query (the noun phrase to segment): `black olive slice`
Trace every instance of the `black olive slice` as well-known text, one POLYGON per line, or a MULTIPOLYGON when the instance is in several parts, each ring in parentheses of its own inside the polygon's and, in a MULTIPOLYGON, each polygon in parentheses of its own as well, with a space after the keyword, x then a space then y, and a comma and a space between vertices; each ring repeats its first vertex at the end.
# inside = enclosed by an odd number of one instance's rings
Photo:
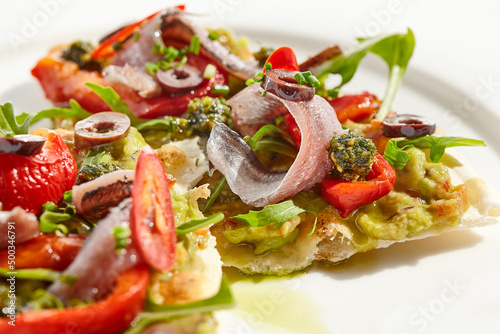
POLYGON ((296 71, 290 71, 278 69, 267 71, 262 86, 263 89, 277 96, 287 100, 296 102, 301 101, 309 101, 314 97, 315 91, 314 87, 299 84, 295 78, 296 71))
POLYGON ((0 152, 27 156, 36 154, 40 152, 46 140, 45 138, 37 135, 15 135, 11 138, 7 137, 0 137, 0 152))
POLYGON ((397 114, 388 116, 383 122, 383 129, 385 136, 393 138, 394 137, 405 137, 409 138, 414 137, 419 137, 432 134, 435 132, 436 127, 436 123, 432 120, 421 116, 409 114, 397 114))
POLYGON ((80 149, 87 148, 119 140, 126 136, 131 125, 129 117, 127 115, 115 112, 100 112, 80 121, 75 124, 75 146, 80 149))
POLYGON ((201 72, 196 68, 192 66, 188 65, 184 65, 180 67, 173 65, 172 69, 166 70, 159 70, 156 75, 160 82, 168 92, 173 93, 180 93, 191 90, 195 88, 201 84, 204 79, 201 72))

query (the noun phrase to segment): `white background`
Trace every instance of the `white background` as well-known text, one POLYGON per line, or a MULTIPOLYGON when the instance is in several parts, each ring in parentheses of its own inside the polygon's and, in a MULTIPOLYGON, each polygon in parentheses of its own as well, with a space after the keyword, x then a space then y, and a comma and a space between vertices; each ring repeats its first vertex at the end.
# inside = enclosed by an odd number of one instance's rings
MULTIPOLYGON (((487 141, 489 148, 467 148, 461 149, 475 167, 496 189, 500 189, 500 44, 498 34, 500 30, 500 1, 430 1, 266 1, 211 0, 207 1, 187 1, 188 11, 205 15, 194 19, 210 26, 226 26, 264 42, 294 47, 302 59, 330 44, 350 45, 356 36, 401 31, 410 26, 416 36, 417 44, 404 84, 394 104, 395 111, 430 115, 451 135, 473 136, 487 141)), ((465 333, 469 332, 498 333, 500 313, 500 230, 498 226, 479 229, 469 232, 457 232, 437 238, 406 244, 364 255, 333 271, 314 269, 307 274, 272 287, 272 291, 298 291, 308 298, 315 313, 314 319, 331 333, 465 333), (453 295, 450 284, 458 287, 453 295)), ((170 1, 56 1, 4 1, 0 5, 0 102, 12 101, 19 111, 37 111, 48 106, 35 80, 30 77, 29 71, 36 62, 52 45, 81 38, 94 39, 123 24, 137 20, 163 7, 178 3, 170 1)), ((243 322, 225 324, 220 331, 245 333, 278 332, 272 325, 289 321, 288 332, 294 323, 292 317, 311 317, 310 312, 294 313, 282 304, 302 299, 291 298, 275 303, 272 309, 252 313, 240 315, 243 322), (276 320, 276 313, 289 312, 288 320, 276 320)), ((386 82, 386 70, 383 63, 370 57, 347 90, 370 90, 382 96, 386 82)), ((312 327, 308 330, 296 325, 297 332, 319 332, 312 327)))

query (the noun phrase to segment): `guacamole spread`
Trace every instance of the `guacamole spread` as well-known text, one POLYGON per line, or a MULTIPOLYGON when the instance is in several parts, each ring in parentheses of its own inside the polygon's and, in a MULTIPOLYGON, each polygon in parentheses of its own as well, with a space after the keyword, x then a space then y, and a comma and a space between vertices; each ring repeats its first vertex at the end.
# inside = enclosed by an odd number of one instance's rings
POLYGON ((457 226, 461 217, 468 207, 465 189, 463 185, 455 187, 451 185, 449 174, 446 167, 441 163, 432 163, 425 152, 417 148, 406 149, 410 156, 410 160, 403 170, 396 170, 397 176, 394 191, 374 202, 359 209, 353 217, 356 221, 356 225, 367 235, 378 239, 393 240, 399 240, 415 236, 432 227, 436 228, 457 226))

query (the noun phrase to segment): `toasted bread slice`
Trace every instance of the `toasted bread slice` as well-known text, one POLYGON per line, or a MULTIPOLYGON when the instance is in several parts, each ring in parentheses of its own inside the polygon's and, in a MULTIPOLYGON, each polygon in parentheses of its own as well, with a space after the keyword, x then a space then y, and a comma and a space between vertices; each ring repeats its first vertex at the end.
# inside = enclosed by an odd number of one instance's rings
POLYGON ((483 180, 479 177, 464 157, 450 148, 440 161, 448 168, 453 185, 464 184, 467 191, 467 195, 470 206, 460 220, 457 226, 448 226, 432 227, 415 236, 398 240, 369 239, 364 241, 368 243, 375 242, 376 244, 360 246, 356 236, 343 219, 339 217, 334 208, 330 206, 321 211, 318 215, 317 225, 314 234, 309 236, 308 232, 313 228, 314 220, 314 215, 306 215, 299 226, 301 232, 295 240, 278 251, 274 251, 255 256, 253 247, 243 244, 233 244, 226 240, 222 233, 225 227, 221 224, 212 227, 212 233, 217 237, 217 247, 225 266, 233 266, 248 274, 268 274, 281 275, 302 269, 312 264, 313 260, 325 260, 334 263, 344 260, 359 252, 370 249, 385 248, 397 242, 405 242, 442 234, 452 230, 462 230, 496 223, 500 221, 500 196, 483 180))

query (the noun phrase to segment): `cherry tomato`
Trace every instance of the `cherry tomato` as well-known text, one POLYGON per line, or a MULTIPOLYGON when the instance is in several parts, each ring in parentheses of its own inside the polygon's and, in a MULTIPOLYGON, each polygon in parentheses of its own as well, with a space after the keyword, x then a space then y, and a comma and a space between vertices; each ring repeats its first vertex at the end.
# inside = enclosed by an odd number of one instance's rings
POLYGON ((164 171, 163 165, 156 155, 154 151, 150 146, 146 146, 141 151, 139 155, 136 167, 136 173, 132 193, 132 203, 131 222, 132 238, 147 263, 154 268, 161 271, 169 271, 174 263, 176 244, 177 239, 169 186, 169 182, 164 171))
POLYGON ((56 132, 45 129, 39 129, 31 134, 43 136, 47 139, 40 153, 28 156, 4 153, 0 153, 0 200, 3 210, 10 210, 19 205, 27 211, 37 214, 41 213, 43 204, 50 201, 57 203, 62 199, 64 192, 73 187, 77 174, 77 165, 75 159, 62 139, 56 132))
MULTIPOLYGON (((287 47, 280 47, 273 52, 269 57, 265 63, 271 63, 273 69, 281 69, 293 71, 299 71, 299 66, 294 52, 291 48, 287 47)), ((263 71, 265 72, 265 67, 263 71)))
POLYGON ((0 319, 0 333, 25 334, 84 333, 88 334, 107 333, 122 333, 130 324, 143 308, 149 279, 149 272, 147 266, 139 265, 117 276, 116 286, 113 291, 103 299, 89 305, 60 309, 32 310, 16 315, 15 326, 9 325, 9 317, 0 319))
MULTIPOLYGON (((31 268, 44 268, 62 271, 71 264, 83 245, 85 238, 80 236, 70 236, 60 237, 53 234, 49 235, 43 234, 16 246, 16 254, 15 265, 16 269, 31 268)), ((7 268, 9 255, 7 249, 0 252, 0 267, 7 268)))

